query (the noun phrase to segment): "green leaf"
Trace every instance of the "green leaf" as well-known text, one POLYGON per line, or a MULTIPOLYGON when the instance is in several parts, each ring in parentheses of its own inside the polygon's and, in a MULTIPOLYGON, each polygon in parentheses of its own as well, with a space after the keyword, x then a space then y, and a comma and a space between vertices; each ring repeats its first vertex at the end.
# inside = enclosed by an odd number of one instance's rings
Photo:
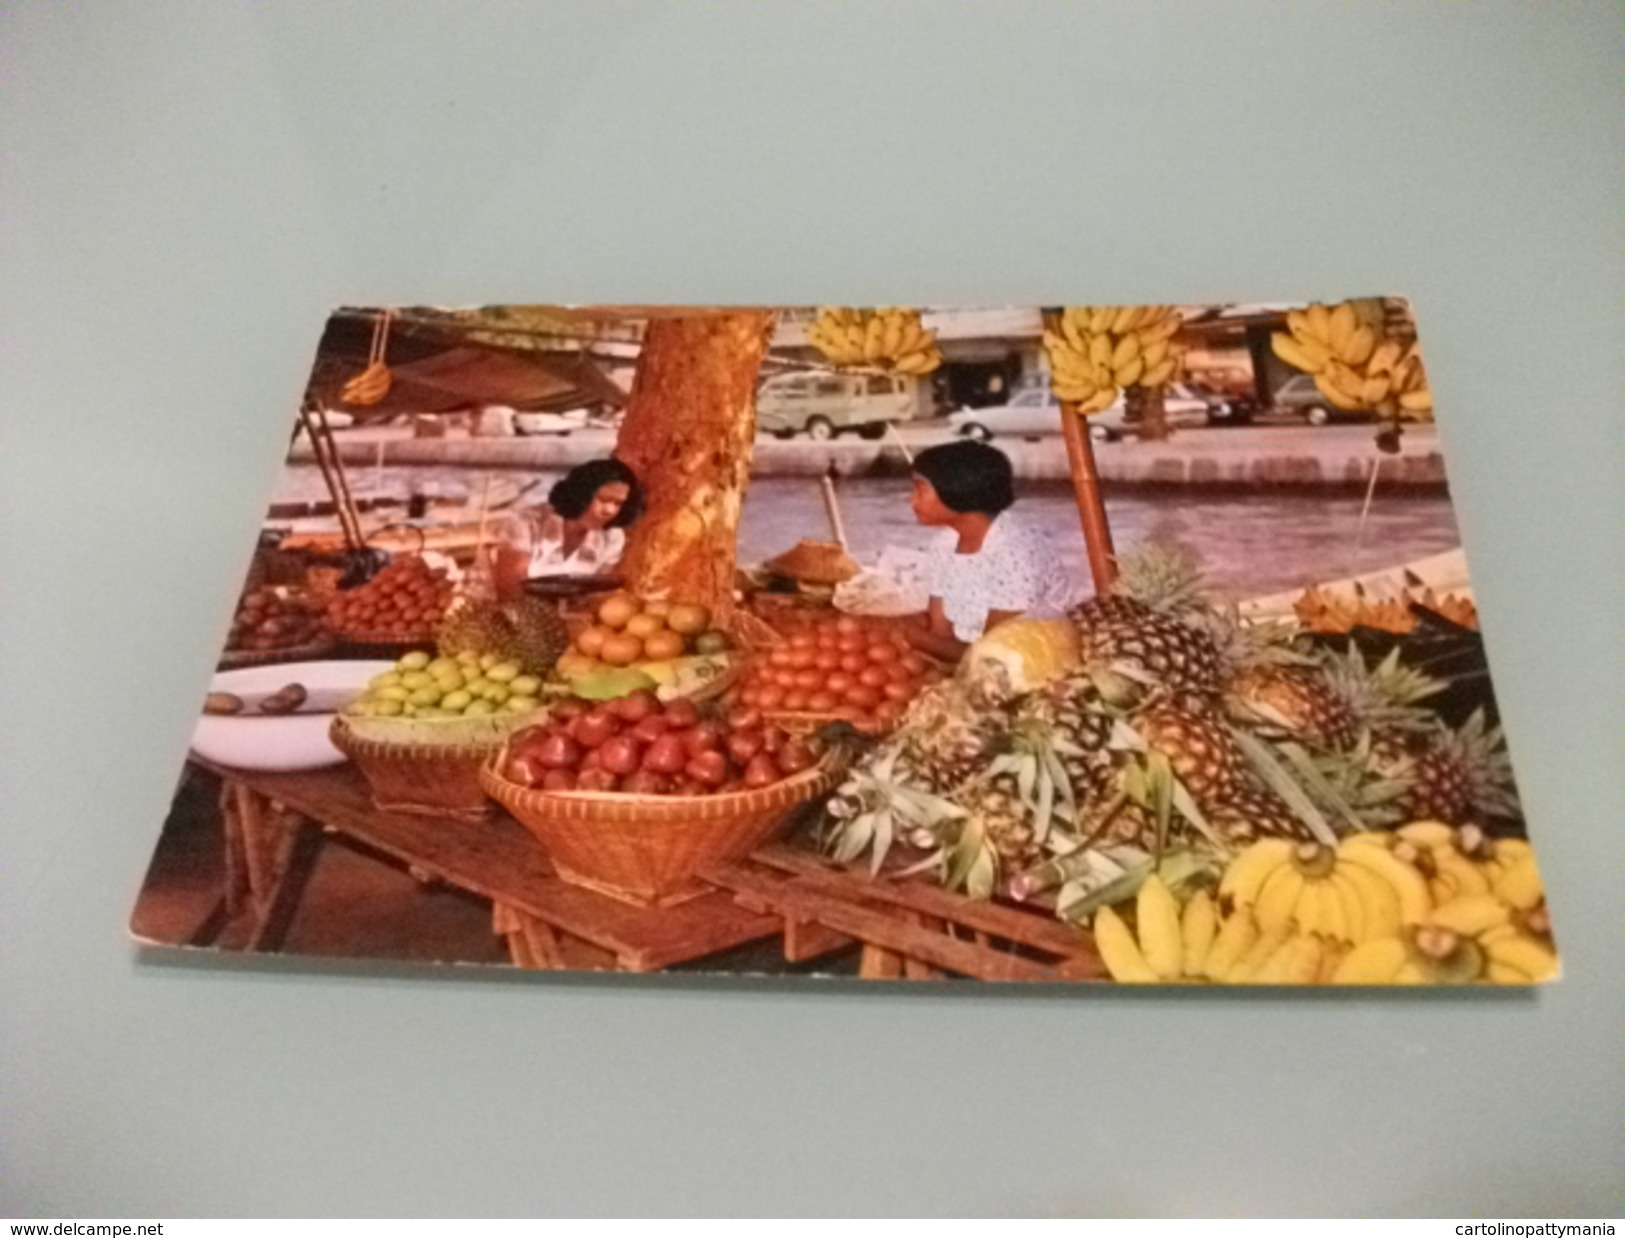
POLYGON ((1328 846, 1336 846, 1337 837, 1316 805, 1271 753, 1267 745, 1241 728, 1231 728, 1233 736, 1254 769, 1270 789, 1283 799, 1308 827, 1318 841, 1328 846))
POLYGON ((1296 743, 1279 744, 1279 750, 1295 770, 1304 785, 1324 802, 1354 831, 1362 829, 1364 825, 1355 810, 1321 773, 1308 752, 1296 743))

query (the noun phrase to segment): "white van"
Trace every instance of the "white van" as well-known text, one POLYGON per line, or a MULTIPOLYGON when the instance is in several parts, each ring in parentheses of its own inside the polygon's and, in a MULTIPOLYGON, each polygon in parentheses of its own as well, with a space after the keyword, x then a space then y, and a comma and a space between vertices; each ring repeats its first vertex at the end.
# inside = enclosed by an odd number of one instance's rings
POLYGON ((794 371, 773 376, 761 383, 756 401, 758 429, 786 439, 800 432, 815 440, 827 440, 850 430, 869 440, 883 438, 887 424, 908 420, 914 415, 915 401, 909 380, 893 375, 846 374, 824 371, 794 371))

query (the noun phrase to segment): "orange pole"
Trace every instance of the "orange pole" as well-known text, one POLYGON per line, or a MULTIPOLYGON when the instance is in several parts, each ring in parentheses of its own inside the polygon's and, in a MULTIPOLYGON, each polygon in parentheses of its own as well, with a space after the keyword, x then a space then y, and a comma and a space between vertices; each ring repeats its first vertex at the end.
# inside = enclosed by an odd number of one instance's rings
POLYGON ((1090 567, 1097 596, 1110 592, 1116 580, 1115 554, 1108 520, 1100 490, 1098 474, 1091 440, 1084 427, 1085 420, 1074 403, 1062 402, 1061 409, 1064 435, 1090 567))

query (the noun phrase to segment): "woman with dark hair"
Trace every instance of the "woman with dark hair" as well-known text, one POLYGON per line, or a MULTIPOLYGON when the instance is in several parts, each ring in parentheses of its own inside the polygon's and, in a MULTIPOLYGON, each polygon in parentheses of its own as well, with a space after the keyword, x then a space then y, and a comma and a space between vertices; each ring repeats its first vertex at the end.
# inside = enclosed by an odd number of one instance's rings
POLYGON ((1076 583, 1040 535, 1010 510, 1016 501, 1011 463, 1000 451, 977 441, 959 441, 930 448, 915 457, 911 505, 919 523, 944 531, 930 551, 924 567, 930 599, 928 609, 907 632, 911 642, 920 650, 956 661, 967 645, 1002 621, 1018 616, 1057 617, 1078 600, 1076 583))
POLYGON ((511 596, 521 591, 525 580, 548 575, 613 575, 625 550, 625 530, 637 520, 643 511, 643 490, 633 471, 616 458, 593 460, 571 470, 551 488, 547 504, 517 514, 504 525, 493 556, 492 571, 498 596, 511 596))

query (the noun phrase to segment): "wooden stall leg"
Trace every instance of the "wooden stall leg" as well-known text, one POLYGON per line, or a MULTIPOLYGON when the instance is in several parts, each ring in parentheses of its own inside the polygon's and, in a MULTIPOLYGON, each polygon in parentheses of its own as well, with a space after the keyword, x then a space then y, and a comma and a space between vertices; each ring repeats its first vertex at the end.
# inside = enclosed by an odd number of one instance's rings
POLYGON ((250 907, 252 896, 236 784, 228 781, 223 784, 220 800, 220 808, 225 854, 225 871, 223 897, 227 919, 234 919, 250 907))
MULTIPOLYGON (((910 980, 934 980, 943 978, 943 971, 920 959, 910 956, 905 956, 903 962, 903 977, 910 980)), ((928 931, 940 933, 945 932, 945 924, 943 920, 921 914, 917 914, 907 918, 913 923, 928 931)))
POLYGON ((865 943, 860 958, 859 976, 863 979, 881 980, 901 978, 903 971, 903 956, 893 951, 874 945, 865 943))
POLYGON ((263 905, 247 946, 251 952, 279 952, 315 865, 324 834, 317 822, 291 814, 271 871, 263 905))

